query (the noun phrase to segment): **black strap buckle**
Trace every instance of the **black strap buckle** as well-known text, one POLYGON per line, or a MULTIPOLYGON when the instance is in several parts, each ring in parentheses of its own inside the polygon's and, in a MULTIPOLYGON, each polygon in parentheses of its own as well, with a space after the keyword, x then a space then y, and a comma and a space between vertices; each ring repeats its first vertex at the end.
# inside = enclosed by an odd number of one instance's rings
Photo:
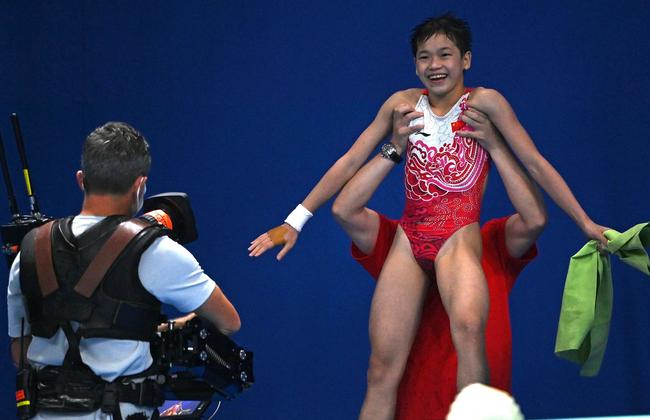
POLYGON ((114 414, 119 408, 118 395, 117 382, 105 384, 101 405, 101 411, 104 413, 114 414))

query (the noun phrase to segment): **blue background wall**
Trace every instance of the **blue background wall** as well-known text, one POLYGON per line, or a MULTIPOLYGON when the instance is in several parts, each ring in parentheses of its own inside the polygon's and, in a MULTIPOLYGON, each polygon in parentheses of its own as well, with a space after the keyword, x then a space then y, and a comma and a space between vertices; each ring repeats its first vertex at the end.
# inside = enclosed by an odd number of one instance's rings
MULTIPOLYGON (((187 191, 193 201, 201 238, 190 247, 204 267, 233 300, 242 315, 243 329, 235 338, 255 351, 257 382, 252 389, 221 408, 220 419, 354 419, 363 398, 368 351, 367 320, 373 282, 348 256, 348 242, 325 206, 304 230, 296 249, 280 264, 270 255, 251 261, 245 252, 251 238, 280 222, 370 121, 383 101, 395 90, 418 86, 408 44, 409 29, 425 17, 452 9, 470 21, 475 37, 473 66, 466 76, 468 86, 492 86, 508 98, 544 155, 558 168, 594 220, 621 230, 649 218, 650 172, 648 168, 650 34, 646 1, 430 2, 409 0, 375 3, 356 1, 239 1, 142 1, 0 2, 0 130, 11 158, 16 190, 23 192, 8 116, 13 111, 21 117, 35 189, 45 213, 58 217, 79 211, 81 197, 74 180, 82 141, 90 131, 107 120, 125 120, 140 129, 152 143, 154 163, 148 192, 187 191)), ((602 371, 597 378, 580 378, 577 367, 554 357, 553 346, 568 258, 585 242, 580 232, 555 205, 549 202, 550 223, 540 242, 540 257, 523 273, 511 297, 514 334, 514 393, 528 418, 650 413, 650 391, 650 281, 631 269, 615 264, 615 300, 611 335, 602 371)), ((371 202, 374 207, 398 217, 403 201, 400 171, 396 170, 371 202)), ((497 175, 492 177, 484 206, 484 218, 502 216, 512 211, 497 175)), ((2 412, 12 412, 13 376, 5 344, 2 348, 2 412)), ((9 209, 0 208, 0 220, 9 221, 9 209)), ((0 322, 7 322, 3 307, 0 322)))

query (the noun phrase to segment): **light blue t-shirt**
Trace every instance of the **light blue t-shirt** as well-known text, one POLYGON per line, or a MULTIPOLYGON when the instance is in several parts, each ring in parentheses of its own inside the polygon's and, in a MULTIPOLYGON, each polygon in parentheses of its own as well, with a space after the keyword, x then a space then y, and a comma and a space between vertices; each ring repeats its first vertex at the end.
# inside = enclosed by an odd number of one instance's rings
MULTIPOLYGON (((215 282, 204 272, 192 254, 182 246, 164 235, 156 239, 142 254, 138 269, 138 273, 143 287, 161 302, 172 306, 184 314, 194 311, 206 301, 216 286, 215 282)), ((100 338, 81 338, 79 347, 82 360, 99 376, 109 382, 120 376, 135 374, 146 370, 152 363, 148 342, 100 338)), ((28 349, 27 357, 32 365, 62 365, 68 345, 64 332, 60 329, 49 339, 34 336, 28 349)), ((8 288, 8 331, 10 337, 20 337, 21 319, 25 317, 25 335, 30 334, 30 327, 27 322, 19 278, 19 254, 11 266, 8 288)), ((103 217, 78 215, 73 219, 72 232, 76 236, 103 219, 103 217)))

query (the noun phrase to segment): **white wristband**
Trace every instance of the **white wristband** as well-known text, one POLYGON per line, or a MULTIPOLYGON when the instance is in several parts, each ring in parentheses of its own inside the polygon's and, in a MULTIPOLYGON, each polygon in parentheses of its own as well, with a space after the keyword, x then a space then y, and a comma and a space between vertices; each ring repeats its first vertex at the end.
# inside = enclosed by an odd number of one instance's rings
POLYGON ((285 222, 291 226, 299 232, 301 232, 301 230, 305 224, 313 215, 310 211, 300 204, 286 217, 285 222))

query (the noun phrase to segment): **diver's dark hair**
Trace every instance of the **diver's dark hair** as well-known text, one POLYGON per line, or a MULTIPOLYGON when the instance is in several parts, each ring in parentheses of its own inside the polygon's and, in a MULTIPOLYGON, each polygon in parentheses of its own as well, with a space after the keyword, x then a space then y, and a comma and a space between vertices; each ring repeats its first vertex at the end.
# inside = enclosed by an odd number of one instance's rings
POLYGON ((420 45, 436 34, 443 33, 459 48, 462 57, 466 52, 471 51, 472 37, 470 27, 466 21, 456 17, 453 13, 448 12, 440 16, 432 17, 427 19, 412 29, 410 41, 413 56, 415 56, 420 45))

